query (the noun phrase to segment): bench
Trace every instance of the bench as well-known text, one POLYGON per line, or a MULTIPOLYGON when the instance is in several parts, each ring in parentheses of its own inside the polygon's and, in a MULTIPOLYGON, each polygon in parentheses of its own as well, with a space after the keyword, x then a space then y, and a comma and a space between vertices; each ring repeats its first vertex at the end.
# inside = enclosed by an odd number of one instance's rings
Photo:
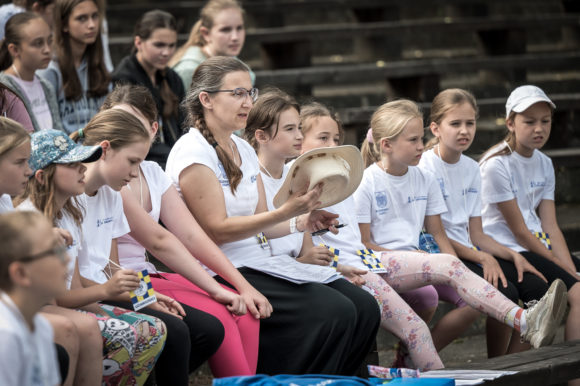
POLYGON ((508 375, 483 383, 487 385, 501 386, 514 385, 539 386, 559 384, 575 378, 580 378, 580 340, 576 340, 530 350, 523 352, 490 359, 480 362, 476 362, 461 366, 461 369, 496 370, 504 370, 517 371, 516 374, 508 375))

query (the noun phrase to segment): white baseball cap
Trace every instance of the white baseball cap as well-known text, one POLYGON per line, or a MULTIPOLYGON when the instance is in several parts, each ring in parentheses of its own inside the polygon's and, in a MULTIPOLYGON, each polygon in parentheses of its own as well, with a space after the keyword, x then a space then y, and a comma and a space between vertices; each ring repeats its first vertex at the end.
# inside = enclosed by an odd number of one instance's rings
POLYGON ((536 86, 530 85, 524 85, 526 86, 521 86, 513 90, 506 103, 506 119, 508 119, 511 112, 521 113, 534 104, 540 102, 546 102, 554 109, 556 108, 555 104, 550 100, 543 90, 536 86))

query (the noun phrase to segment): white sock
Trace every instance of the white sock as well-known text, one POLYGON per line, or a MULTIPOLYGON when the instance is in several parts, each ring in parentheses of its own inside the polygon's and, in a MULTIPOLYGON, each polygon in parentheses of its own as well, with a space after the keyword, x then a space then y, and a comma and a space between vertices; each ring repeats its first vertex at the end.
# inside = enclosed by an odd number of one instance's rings
POLYGON ((514 306, 508 313, 504 318, 504 322, 511 327, 514 328, 522 334, 526 332, 527 330, 526 313, 528 312, 517 306, 514 306))

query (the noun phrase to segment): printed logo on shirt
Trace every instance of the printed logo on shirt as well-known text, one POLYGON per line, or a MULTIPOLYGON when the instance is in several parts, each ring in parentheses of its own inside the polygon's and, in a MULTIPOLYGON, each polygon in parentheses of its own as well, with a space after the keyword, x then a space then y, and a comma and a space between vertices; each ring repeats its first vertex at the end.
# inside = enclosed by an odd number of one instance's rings
POLYGON ((478 193, 478 189, 471 187, 473 188, 468 188, 467 191, 467 193, 471 193, 476 194, 478 193))
POLYGON ((111 223, 113 221, 113 217, 106 217, 108 218, 101 219, 97 219, 97 227, 99 227, 106 224, 111 223))
POLYGON ((427 201, 428 197, 426 196, 413 196, 415 197, 408 196, 408 201, 407 203, 409 204, 416 201, 427 201))
POLYGON ((251 183, 255 183, 257 179, 257 175, 254 175, 250 177, 250 179, 251 183))
POLYGON ((545 180, 543 181, 530 181, 530 186, 531 188, 540 187, 544 187, 546 186, 546 182, 545 180))
POLYGON ((377 206, 378 209, 376 211, 378 215, 383 214, 388 210, 387 205, 388 207, 388 202, 387 195, 385 191, 378 191, 380 192, 375 192, 375 198, 377 206))
POLYGON ((218 164, 219 171, 220 169, 220 174, 217 176, 219 181, 223 188, 224 187, 229 187, 230 184, 224 167, 220 161, 218 164))
POLYGON ((440 189, 442 193, 444 200, 446 200, 449 196, 450 195, 446 194, 445 185, 444 179, 442 178, 437 178, 437 179, 439 183, 440 189))
POLYGON ((510 176, 511 189, 513 194, 517 194, 518 191, 517 186, 515 180, 515 176, 511 175, 513 176, 510 176))

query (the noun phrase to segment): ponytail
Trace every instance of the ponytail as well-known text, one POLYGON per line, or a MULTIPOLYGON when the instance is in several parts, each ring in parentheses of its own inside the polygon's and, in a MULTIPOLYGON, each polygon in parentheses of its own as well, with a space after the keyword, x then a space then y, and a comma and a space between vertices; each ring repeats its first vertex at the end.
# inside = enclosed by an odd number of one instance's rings
POLYGON ((361 153, 363 160, 365 164, 365 168, 380 160, 380 152, 376 148, 374 141, 372 141, 372 128, 369 128, 367 135, 361 146, 361 153))

